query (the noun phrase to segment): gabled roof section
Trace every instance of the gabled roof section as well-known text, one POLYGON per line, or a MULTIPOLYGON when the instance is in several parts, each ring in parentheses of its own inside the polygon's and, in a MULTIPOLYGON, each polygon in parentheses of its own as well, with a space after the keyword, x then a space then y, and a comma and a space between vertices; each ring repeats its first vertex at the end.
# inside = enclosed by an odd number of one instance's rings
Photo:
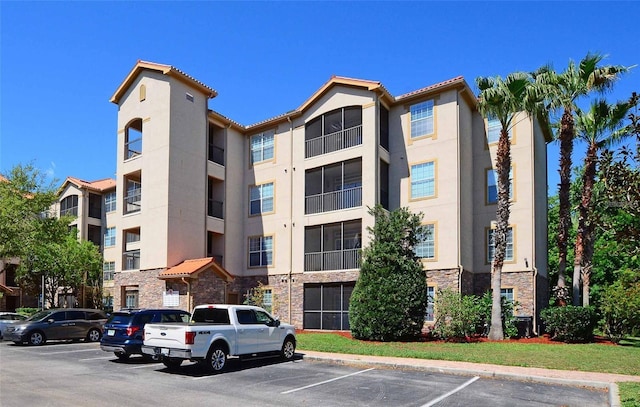
POLYGON ((210 119, 221 123, 225 126, 228 126, 234 128, 242 133, 246 130, 245 126, 244 126, 237 122, 223 115, 218 112, 211 110, 210 109, 208 115, 210 119))
POLYGON ((163 271, 159 274, 158 278, 163 280, 177 278, 194 278, 201 272, 210 269, 226 282, 231 282, 235 280, 235 277, 215 261, 213 257, 207 257, 209 258, 192 259, 186 260, 175 266, 163 271))
POLYGON ((147 70, 158 72, 175 78, 198 90, 204 94, 209 98, 213 98, 218 95, 215 90, 187 74, 172 66, 139 60, 124 80, 110 99, 112 103, 118 104, 121 98, 142 71, 147 70))
POLYGON ((393 98, 384 86, 379 81, 365 80, 334 75, 301 105, 298 108, 282 114, 259 122, 251 125, 246 126, 246 130, 251 130, 267 124, 271 125, 277 123, 300 116, 305 110, 334 87, 337 86, 345 86, 364 89, 378 93, 383 100, 390 104, 393 104, 393 98))
POLYGON ((0 283, 0 291, 9 294, 13 293, 13 290, 7 286, 0 283))
POLYGON ((458 76, 451 79, 447 80, 400 95, 395 98, 395 103, 406 103, 422 97, 429 96, 430 94, 439 93, 449 89, 459 88, 462 92, 463 97, 473 106, 477 106, 477 100, 470 87, 462 76, 458 76))
POLYGON ((68 184, 72 184, 79 188, 82 188, 98 192, 103 192, 107 190, 112 189, 116 187, 116 180, 108 178, 100 180, 94 181, 86 181, 78 178, 72 177, 68 177, 65 181, 61 186, 58 191, 61 192, 68 184))

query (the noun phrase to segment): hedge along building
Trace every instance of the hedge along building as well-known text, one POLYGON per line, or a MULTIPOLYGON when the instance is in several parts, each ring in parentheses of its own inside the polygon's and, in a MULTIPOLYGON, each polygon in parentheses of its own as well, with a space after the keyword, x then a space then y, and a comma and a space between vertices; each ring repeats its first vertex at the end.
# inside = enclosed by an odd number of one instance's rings
MULTIPOLYGON (((281 318, 305 329, 348 329, 348 301, 358 275, 361 256, 359 248, 368 245, 368 229, 374 222, 367 209, 379 203, 390 211, 401 206, 424 214, 423 222, 431 232, 417 248, 432 296, 445 287, 466 294, 480 294, 489 288, 492 252, 492 229, 496 207, 496 183, 493 169, 499 128, 478 113, 475 96, 462 76, 398 96, 392 96, 380 82, 333 76, 297 109, 252 125, 242 125, 208 108, 217 91, 172 66, 138 61, 110 99, 118 106, 117 209, 107 229, 115 230, 115 242, 104 253, 115 260, 114 301, 116 307, 176 305, 185 308, 208 302, 242 302, 248 290, 262 283, 265 305, 281 318)), ((512 132, 512 205, 506 261, 503 270, 503 294, 519 302, 518 314, 536 316, 548 296, 546 229, 546 141, 550 140, 533 118, 521 113, 512 132)))

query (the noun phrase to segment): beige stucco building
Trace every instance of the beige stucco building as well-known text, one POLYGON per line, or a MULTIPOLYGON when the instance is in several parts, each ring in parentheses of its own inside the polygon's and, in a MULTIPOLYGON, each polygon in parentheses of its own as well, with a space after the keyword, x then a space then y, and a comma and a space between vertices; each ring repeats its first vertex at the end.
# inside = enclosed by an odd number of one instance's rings
MULTIPOLYGON (((138 61, 110 99, 117 107, 117 170, 115 186, 115 209, 104 218, 105 293, 117 308, 128 306, 178 306, 186 309, 204 302, 242 302, 248 290, 262 282, 267 306, 281 319, 307 329, 348 329, 348 300, 358 276, 360 248, 369 242, 367 228, 374 222, 367 209, 381 203, 386 209, 405 207, 424 214, 423 222, 431 232, 416 250, 422 261, 432 295, 444 288, 479 294, 489 289, 492 227, 496 210, 496 192, 493 168, 497 137, 496 125, 479 114, 473 92, 461 76, 399 96, 392 96, 380 82, 333 76, 296 109, 253 125, 242 125, 208 108, 210 100, 217 95, 216 91, 172 66, 138 61)), ((503 294, 519 302, 518 314, 534 316, 547 301, 546 140, 536 121, 522 113, 512 131, 512 201, 507 259, 503 271, 503 294)))

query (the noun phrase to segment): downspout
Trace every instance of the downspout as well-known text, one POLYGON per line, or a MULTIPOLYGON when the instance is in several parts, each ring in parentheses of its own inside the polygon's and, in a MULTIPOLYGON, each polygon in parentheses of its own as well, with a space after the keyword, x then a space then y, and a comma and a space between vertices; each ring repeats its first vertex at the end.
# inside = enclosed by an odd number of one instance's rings
MULTIPOLYGON (((538 335, 537 310, 538 297, 537 292, 537 281, 538 271, 536 264, 537 257, 536 256, 536 223, 534 220, 532 227, 532 257, 533 283, 533 306, 532 325, 534 335, 538 335)), ((535 130, 533 117, 529 114, 530 118, 532 137, 531 160, 532 169, 531 167, 531 173, 536 177, 535 168, 535 151, 535 130)), ((535 181, 531 183, 532 193, 532 218, 535 219, 536 211, 535 181)))
POLYGON ((459 274, 458 277, 458 289, 460 294, 462 295, 462 276, 464 269, 461 263, 461 211, 461 174, 460 167, 461 159, 460 142, 461 144, 460 135, 460 119, 459 92, 456 92, 456 123, 457 141, 456 145, 458 166, 456 166, 458 185, 456 192, 457 194, 457 245, 458 267, 459 274))
POLYGON ((288 323, 292 324, 292 281, 293 249, 293 225, 294 227, 293 218, 293 191, 294 175, 293 173, 295 169, 293 159, 293 149, 294 145, 293 140, 293 125, 290 115, 287 119, 290 125, 290 162, 291 166, 290 183, 290 204, 289 213, 290 217, 289 238, 289 250, 290 248, 289 261, 288 288, 288 323))
POLYGON ((184 284, 186 284, 187 288, 187 309, 190 313, 192 311, 191 302, 191 285, 189 280, 186 280, 183 276, 181 279, 184 284))

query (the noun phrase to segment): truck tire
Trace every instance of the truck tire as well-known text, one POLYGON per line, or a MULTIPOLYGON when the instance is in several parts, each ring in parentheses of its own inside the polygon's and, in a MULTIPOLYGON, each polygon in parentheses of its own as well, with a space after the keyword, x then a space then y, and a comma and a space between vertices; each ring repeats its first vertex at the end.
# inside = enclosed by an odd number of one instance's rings
POLYGON ((288 361, 293 359, 293 358, 295 354, 295 342, 291 337, 287 337, 284 342, 282 347, 281 354, 281 358, 288 361))
POLYGON ((223 347, 219 345, 215 345, 210 351, 207 357, 206 363, 208 370, 215 373, 220 372, 225 368, 227 359, 227 352, 223 347))
POLYGON ((182 359, 164 358, 163 357, 162 362, 166 368, 167 367, 170 370, 176 370, 180 367, 182 363, 182 359))

